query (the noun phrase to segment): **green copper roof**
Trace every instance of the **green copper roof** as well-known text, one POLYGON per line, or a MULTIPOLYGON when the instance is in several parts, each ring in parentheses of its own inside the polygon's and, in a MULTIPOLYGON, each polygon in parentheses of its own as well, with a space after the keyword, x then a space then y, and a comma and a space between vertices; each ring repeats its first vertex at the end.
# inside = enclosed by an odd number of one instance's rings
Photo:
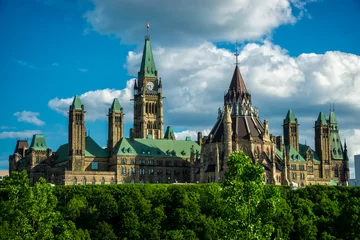
POLYGON ((42 134, 37 134, 33 135, 32 141, 30 147, 31 148, 33 148, 35 150, 40 150, 44 151, 47 150, 47 144, 46 146, 45 136, 42 134))
POLYGON ((169 157, 190 158, 191 152, 192 147, 196 153, 196 151, 200 152, 200 147, 197 143, 193 141, 177 140, 155 139, 149 139, 135 138, 133 141, 129 138, 122 138, 118 147, 114 154, 124 156, 140 156, 147 157, 145 156, 156 157, 169 157))
POLYGON ((318 118, 315 123, 315 126, 322 125, 327 125, 327 122, 325 116, 323 112, 320 112, 318 118))
POLYGON ((118 98, 115 98, 113 101, 111 108, 110 107, 110 112, 113 112, 118 113, 122 112, 122 108, 123 109, 120 104, 118 98))
POLYGON ((85 156, 88 157, 108 157, 108 153, 106 149, 101 148, 90 136, 87 136, 85 139, 85 156))
POLYGON ((170 139, 175 140, 175 135, 173 131, 171 126, 168 126, 165 133, 164 138, 166 139, 170 139))
POLYGON ((286 149, 289 154, 290 160, 290 161, 295 162, 305 162, 305 160, 302 155, 298 153, 295 148, 294 148, 290 145, 291 146, 286 146, 286 149))
MULTIPOLYGON (((86 136, 88 137, 85 137, 85 157, 96 157, 107 158, 108 154, 107 149, 105 149, 101 148, 90 136, 86 136)), ((57 149, 56 154, 56 158, 55 163, 58 163, 66 161, 69 159, 69 148, 67 143, 62 145, 57 149)))
POLYGON ((146 36, 145 41, 143 52, 142 60, 140 69, 139 73, 139 77, 156 77, 156 69, 154 60, 151 47, 150 41, 150 37, 148 36, 146 36))
POLYGON ((306 156, 305 156, 308 149, 310 148, 311 152, 312 151, 314 162, 318 162, 319 164, 320 160, 320 159, 316 152, 307 145, 303 144, 299 144, 299 153, 304 157, 302 158, 306 159, 306 156))
POLYGON ((330 149, 332 154, 332 158, 338 160, 342 160, 343 158, 343 153, 340 136, 338 131, 331 131, 330 134, 330 141, 331 147, 330 149))
POLYGON ((295 117, 292 111, 293 110, 288 110, 287 114, 284 120, 284 124, 292 123, 296 123, 295 117))
POLYGON ((334 111, 330 111, 329 118, 329 123, 332 125, 337 125, 337 123, 336 116, 334 111))
POLYGON ((55 153, 56 157, 55 163, 59 163, 62 162, 67 161, 69 157, 68 156, 69 154, 68 143, 61 145, 57 150, 55 153))
POLYGON ((283 158, 283 154, 277 147, 276 149, 276 153, 282 161, 283 158))
POLYGON ((73 100, 72 104, 70 108, 73 109, 78 110, 82 110, 82 104, 80 100, 79 96, 76 95, 73 100))

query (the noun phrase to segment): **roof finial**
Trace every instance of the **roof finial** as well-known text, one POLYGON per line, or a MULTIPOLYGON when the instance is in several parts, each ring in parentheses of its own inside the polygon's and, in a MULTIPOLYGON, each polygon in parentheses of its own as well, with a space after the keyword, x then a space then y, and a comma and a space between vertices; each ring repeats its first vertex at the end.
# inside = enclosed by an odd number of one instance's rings
POLYGON ((146 36, 148 36, 148 30, 150 27, 149 21, 147 19, 146 24, 146 36))
POLYGON ((333 103, 333 112, 335 112, 335 103, 333 103))
POLYGON ((235 52, 234 56, 236 57, 236 63, 234 64, 238 65, 239 64, 238 61, 239 52, 238 51, 238 44, 236 40, 235 48, 235 52))

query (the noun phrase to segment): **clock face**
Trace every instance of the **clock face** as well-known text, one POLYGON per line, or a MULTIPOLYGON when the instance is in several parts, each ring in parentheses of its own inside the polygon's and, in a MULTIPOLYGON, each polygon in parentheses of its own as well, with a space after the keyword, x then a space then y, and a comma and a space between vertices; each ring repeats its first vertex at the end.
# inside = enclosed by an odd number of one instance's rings
POLYGON ((154 86, 154 83, 152 82, 148 82, 147 85, 146 85, 148 90, 153 90, 154 86))

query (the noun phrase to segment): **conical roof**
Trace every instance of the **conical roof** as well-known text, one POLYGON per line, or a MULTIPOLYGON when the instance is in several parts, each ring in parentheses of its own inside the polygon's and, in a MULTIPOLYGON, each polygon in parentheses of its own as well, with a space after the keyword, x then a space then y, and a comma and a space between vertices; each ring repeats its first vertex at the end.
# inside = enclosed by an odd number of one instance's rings
POLYGON ((327 125, 327 123, 325 115, 323 112, 320 112, 318 118, 315 123, 315 126, 323 125, 327 125))
POLYGON ((237 92, 242 93, 246 93, 247 91, 244 81, 241 74, 238 66, 236 65, 234 72, 229 88, 229 90, 235 90, 237 92))
POLYGON ((156 69, 154 60, 151 47, 150 41, 150 37, 148 36, 146 36, 144 46, 143 53, 140 70, 139 73, 139 77, 156 77, 156 69))
POLYGON ((81 110, 82 110, 82 104, 80 99, 79 96, 76 95, 73 100, 72 105, 71 104, 70 109, 81 110))
POLYGON ((110 112, 113 112, 118 113, 122 111, 122 108, 119 102, 118 98, 115 98, 113 101, 112 105, 110 109, 110 112))
POLYGON ((284 120, 284 124, 292 123, 296 123, 296 120, 294 115, 292 111, 293 110, 288 110, 287 114, 284 120))

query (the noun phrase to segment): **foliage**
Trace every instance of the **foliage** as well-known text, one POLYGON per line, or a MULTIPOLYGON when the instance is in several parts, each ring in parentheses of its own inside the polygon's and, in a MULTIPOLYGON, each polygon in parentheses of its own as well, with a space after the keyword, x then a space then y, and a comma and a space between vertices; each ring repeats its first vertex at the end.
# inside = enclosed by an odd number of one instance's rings
POLYGON ((5 178, 0 186, 0 239, 200 239, 345 239, 359 239, 358 229, 360 228, 360 188, 348 187, 311 186, 295 190, 284 187, 267 185, 262 184, 263 167, 259 165, 253 165, 245 155, 238 153, 231 156, 228 163, 229 171, 223 184, 143 184, 59 186, 53 187, 41 180, 35 186, 31 187, 25 172, 13 172, 11 178, 5 178))

